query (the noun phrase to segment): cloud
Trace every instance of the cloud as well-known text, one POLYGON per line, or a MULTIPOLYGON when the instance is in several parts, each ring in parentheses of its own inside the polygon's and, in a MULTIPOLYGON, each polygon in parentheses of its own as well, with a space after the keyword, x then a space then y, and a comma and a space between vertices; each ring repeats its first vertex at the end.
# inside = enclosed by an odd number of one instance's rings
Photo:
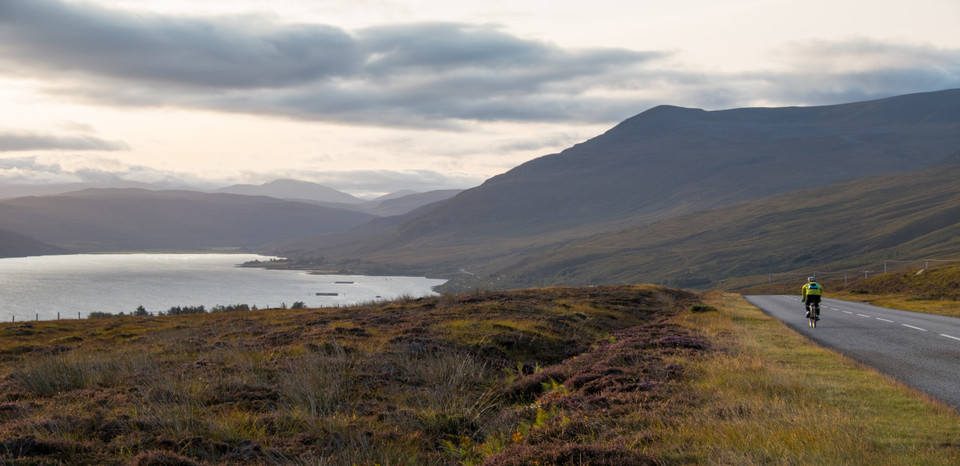
POLYGON ((0 71, 46 83, 45 91, 59 99, 117 106, 168 106, 383 127, 475 128, 472 122, 536 122, 580 124, 615 123, 660 103, 714 109, 759 105, 831 104, 924 91, 960 87, 960 50, 939 49, 925 44, 892 44, 868 39, 820 40, 774 44, 770 61, 778 70, 709 74, 675 62, 676 54, 618 48, 568 49, 552 43, 518 37, 490 24, 426 23, 384 25, 351 31, 331 25, 282 23, 271 17, 251 15, 195 17, 141 13, 61 0, 1 0, 0 5, 0 71))
POLYGON ((55 0, 5 0, 0 6, 0 33, 3 55, 14 61, 51 72, 78 73, 107 78, 186 88, 249 88, 283 86, 351 73, 359 58, 353 39, 340 29, 321 25, 275 25, 252 16, 204 19, 128 13, 55 0))
POLYGON ((146 183, 161 187, 177 188, 195 186, 200 188, 210 184, 195 176, 176 173, 138 165, 130 165, 116 159, 96 155, 56 154, 43 154, 24 157, 0 157, 0 184, 10 187, 27 185, 50 184, 87 183, 101 186, 128 185, 138 183, 146 183))
POLYGON ((5 0, 0 6, 0 67, 50 81, 47 91, 60 96, 114 105, 151 106, 166 105, 374 125, 455 126, 457 121, 596 121, 626 116, 622 99, 586 95, 586 91, 617 85, 618 73, 658 60, 662 54, 621 49, 566 50, 553 44, 514 37, 493 26, 455 23, 426 23, 372 27, 351 33, 333 26, 313 24, 281 24, 257 16, 181 17, 141 14, 55 0, 5 0))
POLYGON ((796 104, 821 105, 869 100, 916 92, 960 88, 960 50, 940 48, 922 44, 896 44, 861 38, 839 41, 814 40, 784 44, 773 52, 779 59, 787 62, 788 70, 777 74, 753 75, 747 79, 762 88, 759 93, 774 101, 792 99, 796 104))
POLYGON ((98 151, 120 151, 129 150, 129 146, 122 141, 110 141, 86 135, 61 136, 44 134, 13 132, 0 132, 0 152, 55 150, 98 151))

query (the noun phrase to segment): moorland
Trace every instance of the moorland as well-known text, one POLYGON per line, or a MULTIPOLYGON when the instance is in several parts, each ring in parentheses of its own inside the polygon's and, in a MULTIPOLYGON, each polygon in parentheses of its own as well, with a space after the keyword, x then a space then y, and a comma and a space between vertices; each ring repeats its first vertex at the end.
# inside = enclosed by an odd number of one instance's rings
POLYGON ((736 295, 714 291, 698 293, 649 285, 527 289, 414 298, 342 308, 260 310, 177 316, 138 316, 0 324, 0 458, 6 464, 578 464, 802 464, 952 464, 960 454, 960 415, 954 410, 844 358, 814 346, 736 295))

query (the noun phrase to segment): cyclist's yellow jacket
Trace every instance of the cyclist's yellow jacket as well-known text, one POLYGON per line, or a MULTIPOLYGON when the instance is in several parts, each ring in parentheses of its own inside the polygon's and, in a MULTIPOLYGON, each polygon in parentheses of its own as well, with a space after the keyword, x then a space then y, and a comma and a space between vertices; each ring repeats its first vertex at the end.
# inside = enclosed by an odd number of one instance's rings
POLYGON ((823 292, 823 287, 815 282, 805 284, 802 288, 801 295, 801 299, 804 300, 806 299, 807 295, 817 295, 822 296, 823 292))

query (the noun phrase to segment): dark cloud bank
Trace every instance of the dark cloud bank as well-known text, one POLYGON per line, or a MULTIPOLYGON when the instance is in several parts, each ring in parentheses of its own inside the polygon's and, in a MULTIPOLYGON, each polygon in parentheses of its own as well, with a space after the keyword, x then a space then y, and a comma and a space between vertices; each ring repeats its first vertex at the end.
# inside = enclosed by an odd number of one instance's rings
MULTIPOLYGON (((660 103, 724 108, 753 100, 783 100, 792 104, 833 103, 960 86, 958 51, 927 49, 913 62, 855 72, 811 73, 804 68, 791 73, 709 76, 665 70, 661 53, 614 49, 568 50, 549 43, 515 37, 492 26, 451 23, 389 25, 349 31, 330 25, 278 23, 254 16, 187 17, 138 14, 86 4, 49 0, 1 0, 0 5, 0 71, 54 79, 47 92, 114 105, 157 106, 164 105, 277 115, 303 119, 382 125, 455 127, 457 121, 530 121, 615 122, 660 103), (623 97, 597 97, 596 90, 655 89, 671 101, 623 97)), ((897 46, 869 42, 875 54, 897 46)))
POLYGON ((53 150, 98 151, 120 151, 130 149, 125 143, 117 141, 110 141, 87 135, 64 136, 30 133, 6 132, 0 131, 0 153, 7 152, 53 150))

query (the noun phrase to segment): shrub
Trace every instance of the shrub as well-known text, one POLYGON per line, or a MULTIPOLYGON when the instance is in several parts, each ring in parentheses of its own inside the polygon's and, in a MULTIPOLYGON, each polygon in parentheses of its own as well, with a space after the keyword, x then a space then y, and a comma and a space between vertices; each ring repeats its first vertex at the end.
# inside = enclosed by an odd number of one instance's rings
POLYGON ((694 304, 690 306, 690 311, 695 313, 700 312, 716 312, 717 308, 711 305, 694 304))

